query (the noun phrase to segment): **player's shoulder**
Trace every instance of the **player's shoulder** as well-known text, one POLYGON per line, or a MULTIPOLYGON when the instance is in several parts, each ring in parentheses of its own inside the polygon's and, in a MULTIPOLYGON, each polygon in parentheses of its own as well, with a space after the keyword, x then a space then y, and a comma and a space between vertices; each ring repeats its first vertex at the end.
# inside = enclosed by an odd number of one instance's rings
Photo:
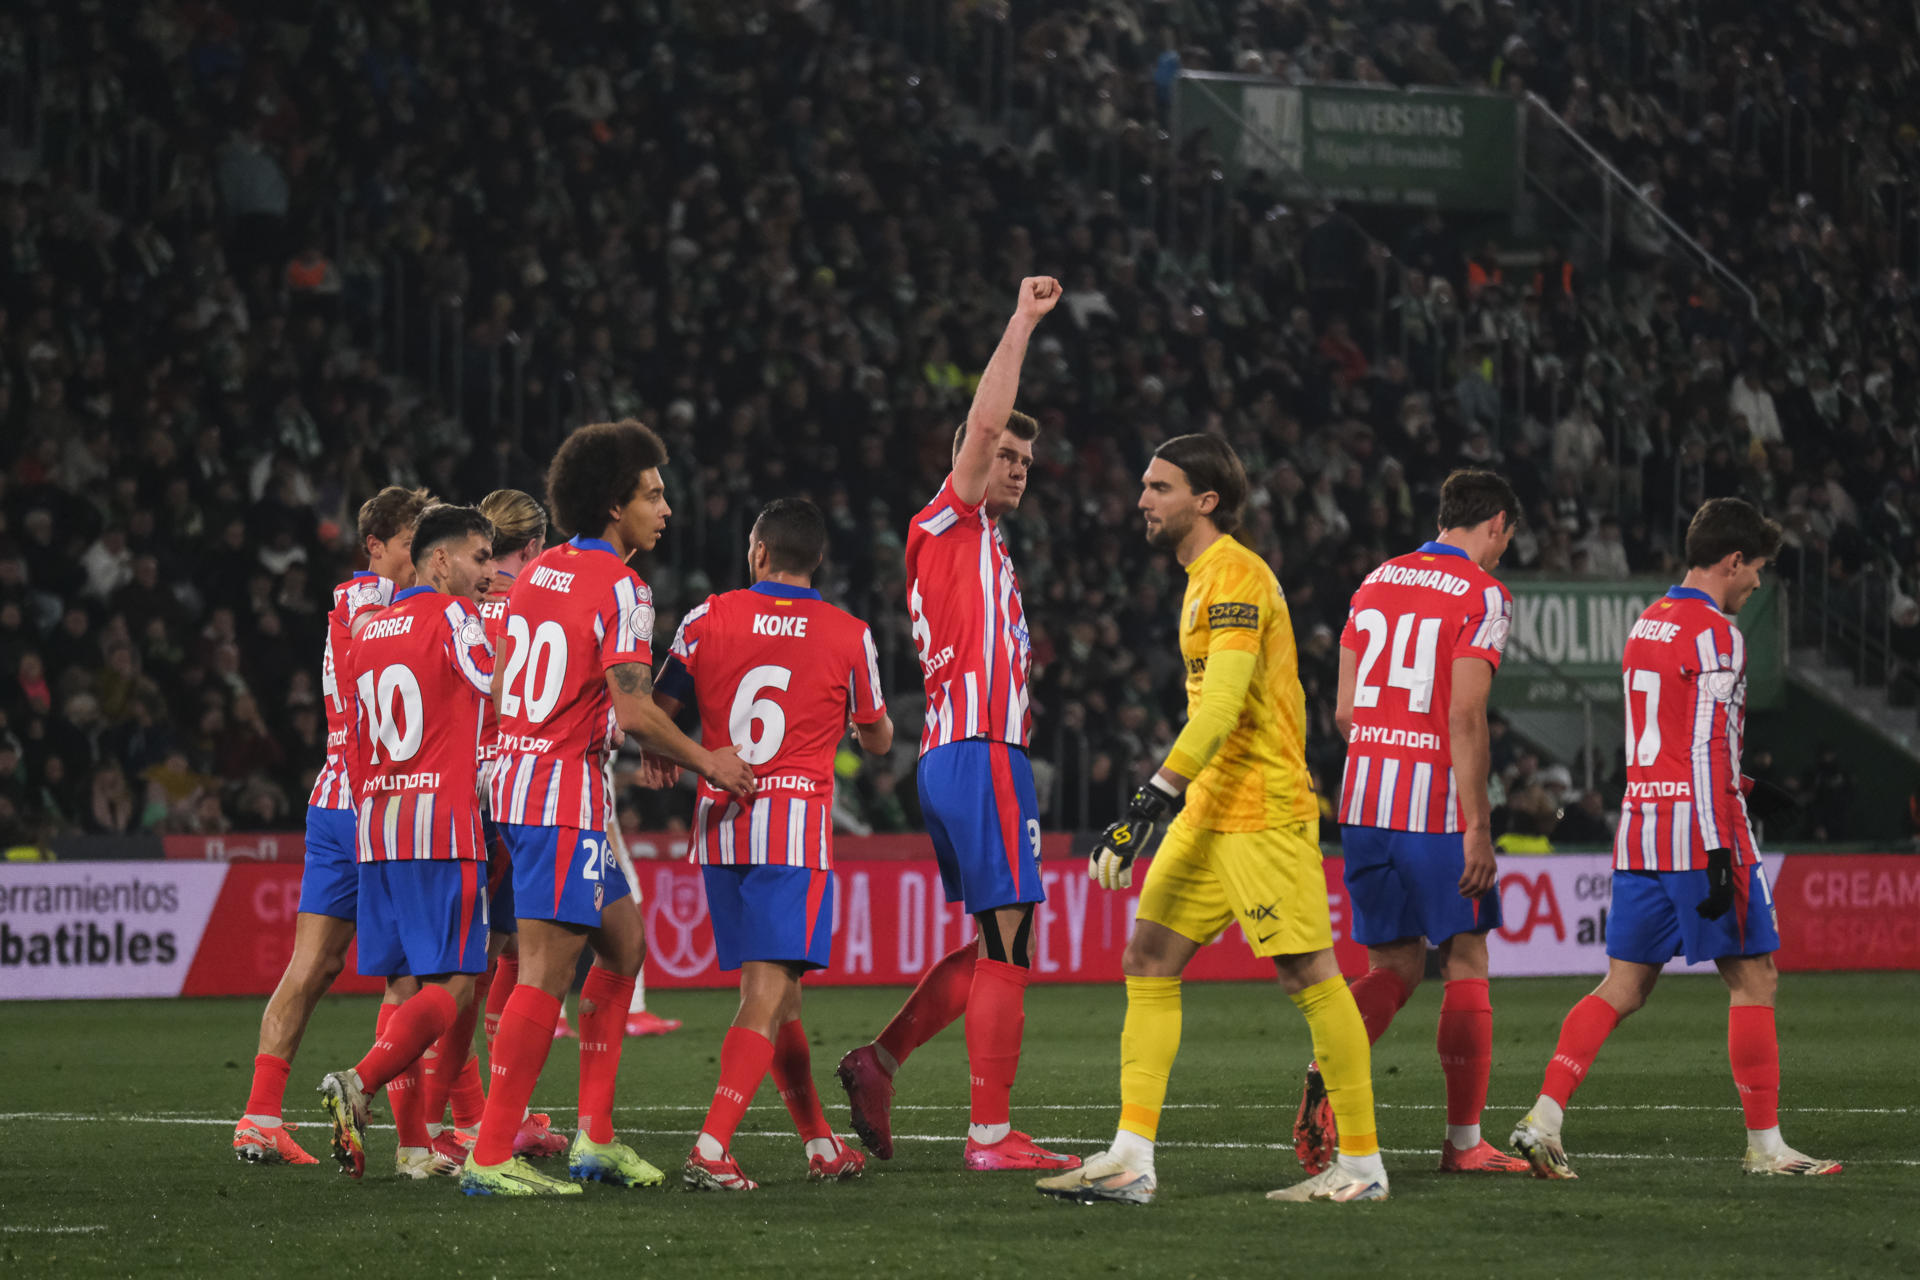
POLYGON ((1224 598, 1236 594, 1247 597, 1255 603, 1280 597, 1280 587, 1276 576, 1263 557, 1236 539, 1223 536, 1203 579, 1203 585, 1214 598, 1224 598))
POLYGON ((950 473, 944 480, 938 492, 914 515, 909 528, 909 539, 919 536, 938 537, 953 531, 980 527, 979 504, 967 504, 960 499, 954 487, 953 478, 950 473))
POLYGON ((393 580, 371 573, 356 573, 335 588, 336 608, 347 622, 368 610, 385 608, 392 603, 395 592, 393 580))

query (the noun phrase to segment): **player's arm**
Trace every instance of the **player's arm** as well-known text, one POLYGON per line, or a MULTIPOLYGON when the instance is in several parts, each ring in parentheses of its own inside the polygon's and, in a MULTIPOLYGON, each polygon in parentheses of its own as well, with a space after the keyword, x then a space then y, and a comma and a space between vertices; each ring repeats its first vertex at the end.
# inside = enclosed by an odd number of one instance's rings
POLYGON ((1729 626, 1724 633, 1718 628, 1703 633, 1696 643, 1710 650, 1711 662, 1704 653, 1696 680, 1713 708, 1704 728, 1695 722, 1690 750, 1691 777, 1697 838, 1707 853, 1708 896, 1696 907, 1699 915, 1710 920, 1723 916, 1734 907, 1733 871, 1737 825, 1747 820, 1737 801, 1740 772, 1724 722, 1743 674, 1744 649, 1729 626))
POLYGON ((883 755, 891 749, 895 730, 886 708, 879 670, 877 649, 870 630, 863 625, 860 629, 861 653, 851 666, 848 691, 851 723, 857 740, 864 751, 874 755, 883 755))
POLYGON ((1358 659, 1356 652, 1343 644, 1340 651, 1335 723, 1342 742, 1348 742, 1351 738, 1358 659))
MULTIPOLYGON (((692 677, 676 655, 670 655, 663 667, 651 699, 671 719, 677 722, 684 707, 694 699, 692 677)), ((667 789, 679 784, 681 767, 669 759, 642 749, 638 785, 648 789, 667 789)))
POLYGON ((636 661, 619 663, 607 670, 606 679, 619 729, 637 739, 644 749, 697 772, 714 786, 744 799, 753 796, 754 779, 751 767, 739 759, 737 748, 730 745, 711 752, 692 740, 675 725, 671 716, 653 700, 653 681, 650 663, 636 661))
POLYGON ((1167 820, 1192 781, 1208 765, 1240 721, 1256 668, 1261 606, 1239 601, 1206 606, 1210 630, 1208 655, 1198 703, 1161 766, 1132 796, 1126 817, 1108 826, 1090 856, 1089 875, 1107 889, 1125 888, 1131 884, 1131 861, 1147 849, 1161 824, 1167 820))
POLYGON ((1063 287, 1053 277, 1030 277, 1021 281, 1015 312, 982 375, 967 416, 965 437, 953 468, 953 484, 956 497, 968 506, 978 506, 985 498, 989 473, 1001 433, 1013 412, 1021 369, 1031 335, 1041 319, 1057 304, 1063 287))
POLYGON ((885 755, 891 748, 894 736, 894 726, 889 716, 883 713, 879 720, 866 724, 854 723, 855 736, 864 752, 875 755, 885 755))
MULTIPOLYGON (((1449 708, 1449 752, 1454 774, 1466 863, 1458 886, 1462 898, 1476 898, 1494 886, 1498 875, 1492 844, 1488 789, 1490 742, 1487 720, 1487 706, 1495 667, 1487 659, 1469 656, 1455 658, 1452 664, 1451 704, 1449 708)), ((1352 653, 1343 651, 1343 696, 1347 693, 1344 677, 1352 662, 1352 653)))

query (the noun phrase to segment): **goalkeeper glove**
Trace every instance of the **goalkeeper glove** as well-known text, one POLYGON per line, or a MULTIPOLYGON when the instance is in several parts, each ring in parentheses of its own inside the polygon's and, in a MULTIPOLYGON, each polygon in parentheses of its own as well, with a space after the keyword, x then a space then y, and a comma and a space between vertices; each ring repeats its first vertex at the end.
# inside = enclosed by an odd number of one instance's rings
POLYGON ((1706 871, 1710 892, 1698 905, 1696 909, 1699 916, 1705 919, 1714 920, 1726 915, 1734 906, 1733 867, 1733 852, 1725 848, 1709 851, 1706 871))
POLYGON ((1108 825, 1096 844, 1089 858, 1089 877, 1108 890, 1124 889, 1131 886, 1133 859, 1149 849, 1159 828, 1172 813, 1177 795, 1156 776, 1138 789, 1130 801, 1126 818, 1108 825))

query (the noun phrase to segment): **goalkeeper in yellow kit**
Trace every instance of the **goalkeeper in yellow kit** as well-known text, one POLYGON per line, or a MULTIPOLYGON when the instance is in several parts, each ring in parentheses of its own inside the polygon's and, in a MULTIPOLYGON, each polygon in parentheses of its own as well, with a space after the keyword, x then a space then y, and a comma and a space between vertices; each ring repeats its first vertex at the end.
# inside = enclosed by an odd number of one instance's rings
POLYGON ((1376 1137, 1369 1044, 1360 1014, 1334 959, 1329 907, 1318 841, 1318 810, 1304 762, 1304 703, 1290 618, 1272 570, 1233 537, 1249 488, 1244 468, 1228 446, 1213 436, 1185 435, 1164 442, 1145 471, 1141 501, 1149 543, 1172 551, 1189 573, 1179 635, 1187 676, 1189 720, 1162 766, 1133 797, 1126 817, 1108 827, 1093 852, 1088 873, 1108 890, 1130 886, 1132 862, 1185 797, 1148 869, 1123 964, 1129 1002, 1121 1040, 1121 1112, 1114 1145, 1077 1170, 1038 1182, 1043 1193, 1075 1201, 1149 1202, 1155 1193, 1154 1140, 1181 1031, 1181 972, 1198 950, 1237 919, 1254 954, 1272 958, 1282 986, 1306 1018, 1339 1133, 1340 1159, 1308 1181, 1268 1194, 1274 1200, 1374 1200, 1389 1194, 1376 1137))

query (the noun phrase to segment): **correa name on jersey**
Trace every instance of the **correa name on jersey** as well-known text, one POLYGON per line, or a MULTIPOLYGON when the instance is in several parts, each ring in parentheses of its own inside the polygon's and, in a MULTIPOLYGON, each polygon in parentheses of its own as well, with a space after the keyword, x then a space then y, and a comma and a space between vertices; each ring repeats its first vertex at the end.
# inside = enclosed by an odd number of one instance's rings
POLYGON ((340 667, 345 661, 354 621, 369 611, 386 607, 394 595, 392 580, 362 570, 334 588, 333 605, 327 616, 321 687, 327 726, 327 758, 309 795, 308 806, 325 809, 351 809, 356 803, 350 772, 351 739, 357 713, 351 680, 342 681, 340 667))

